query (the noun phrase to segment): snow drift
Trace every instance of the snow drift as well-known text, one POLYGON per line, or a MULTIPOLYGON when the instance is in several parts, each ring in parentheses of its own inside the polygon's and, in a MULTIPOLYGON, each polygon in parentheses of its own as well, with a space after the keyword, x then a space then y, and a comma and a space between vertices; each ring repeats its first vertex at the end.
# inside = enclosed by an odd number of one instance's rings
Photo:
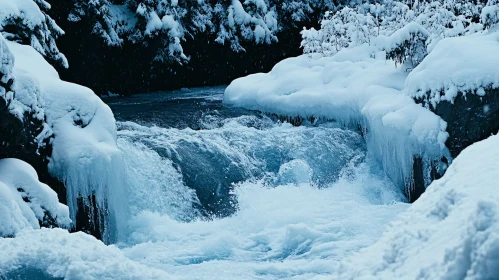
POLYGON ((499 169, 499 136, 492 136, 486 140, 474 144, 463 151, 452 163, 443 178, 432 183, 424 194, 394 222, 377 243, 346 260, 341 266, 338 275, 339 279, 495 279, 499 273, 499 192, 497 192, 497 173, 499 169))

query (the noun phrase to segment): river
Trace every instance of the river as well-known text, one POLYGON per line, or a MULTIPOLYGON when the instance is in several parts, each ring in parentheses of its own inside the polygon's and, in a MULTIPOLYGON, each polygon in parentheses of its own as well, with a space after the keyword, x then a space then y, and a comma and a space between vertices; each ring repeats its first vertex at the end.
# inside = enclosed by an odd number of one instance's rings
POLYGON ((143 94, 125 98, 111 98, 106 100, 117 118, 118 146, 122 150, 125 167, 128 227, 124 239, 118 245, 127 257, 149 266, 164 270, 179 279, 310 279, 323 277, 333 272, 338 261, 377 240, 389 222, 408 206, 399 188, 392 183, 367 153, 364 140, 358 133, 328 122, 292 126, 260 113, 225 106, 222 102, 224 87, 215 87, 143 94))

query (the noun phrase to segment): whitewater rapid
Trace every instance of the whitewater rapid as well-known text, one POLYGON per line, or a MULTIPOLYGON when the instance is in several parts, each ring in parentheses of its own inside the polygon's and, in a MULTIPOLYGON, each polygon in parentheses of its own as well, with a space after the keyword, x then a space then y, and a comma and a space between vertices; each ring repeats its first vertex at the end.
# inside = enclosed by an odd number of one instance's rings
POLYGON ((367 153, 364 141, 358 133, 329 123, 293 127, 289 124, 278 122, 258 113, 222 107, 221 103, 223 88, 210 88, 176 94, 143 96, 136 100, 116 101, 111 105, 118 119, 118 145, 123 154, 127 197, 128 228, 118 246, 128 258, 145 265, 163 270, 179 279, 308 279, 325 276, 333 272, 338 261, 354 252, 375 242, 384 230, 386 224, 407 207, 402 191, 390 181, 367 153), (170 113, 176 104, 185 111, 170 113), (168 107, 163 111, 157 101, 168 107))

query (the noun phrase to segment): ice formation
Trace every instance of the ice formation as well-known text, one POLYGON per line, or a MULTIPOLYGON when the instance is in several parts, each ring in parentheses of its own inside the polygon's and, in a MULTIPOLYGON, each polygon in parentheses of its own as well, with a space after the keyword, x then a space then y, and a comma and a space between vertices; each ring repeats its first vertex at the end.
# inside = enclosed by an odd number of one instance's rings
POLYGON ((305 55, 284 60, 278 64, 267 74, 255 74, 233 81, 226 90, 224 97, 224 103, 235 106, 293 116, 299 116, 306 118, 311 116, 328 118, 353 127, 360 125, 364 131, 369 150, 382 164, 388 175, 403 188, 412 175, 413 157, 421 157, 429 161, 437 159, 447 154, 445 143, 447 137, 446 124, 441 118, 424 108, 404 93, 404 84, 408 74, 406 66, 397 68, 393 61, 386 61, 384 52, 379 51, 376 47, 365 44, 358 47, 342 50, 332 57, 312 57, 305 55))

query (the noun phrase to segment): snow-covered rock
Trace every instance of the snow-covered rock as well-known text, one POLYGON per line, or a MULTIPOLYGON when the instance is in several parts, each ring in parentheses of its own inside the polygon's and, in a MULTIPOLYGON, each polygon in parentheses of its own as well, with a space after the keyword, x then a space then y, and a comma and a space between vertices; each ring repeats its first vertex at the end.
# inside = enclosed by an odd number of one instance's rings
POLYGON ((405 89, 410 96, 416 99, 421 100, 434 106, 441 101, 448 101, 452 103, 459 93, 468 93, 483 96, 487 88, 499 88, 499 73, 496 68, 499 63, 499 56, 493 54, 499 53, 499 32, 485 32, 466 36, 442 39, 428 55, 422 63, 411 72, 407 78, 405 85, 405 89))
POLYGON ((338 279, 495 279, 499 273, 499 195, 497 189, 497 174, 499 170, 499 136, 493 136, 483 141, 476 143, 464 150, 452 163, 443 178, 432 183, 424 194, 394 222, 390 226, 378 242, 345 260, 339 269, 338 279))
POLYGON ((405 91, 410 96, 427 107, 445 120, 448 124, 447 129, 449 136, 447 144, 453 157, 457 156, 463 149, 475 142, 482 140, 499 131, 499 100, 498 96, 499 86, 499 75, 497 68, 499 57, 495 54, 499 53, 499 33, 492 30, 472 35, 442 39, 420 65, 413 70, 407 78, 405 91))
POLYGON ((29 164, 17 159, 0 159, 0 236, 12 236, 24 229, 37 229, 41 226, 52 226, 69 227, 70 223, 68 207, 59 203, 57 195, 49 186, 38 181, 38 177, 36 171, 29 164))
POLYGON ((0 35, 1 80, 0 87, 0 100, 7 105, 1 110, 2 123, 0 127, 6 137, 2 143, 0 157, 18 157, 32 164, 41 172, 45 181, 49 181, 50 174, 64 183, 65 191, 61 194, 66 195, 72 220, 78 223, 77 228, 82 229, 81 224, 92 224, 85 227, 97 227, 101 232, 94 233, 108 241, 115 238, 114 234, 119 226, 116 222, 116 216, 126 212, 115 208, 120 197, 123 179, 121 164, 121 154, 116 145, 116 127, 114 117, 109 107, 102 102, 90 89, 60 80, 58 73, 44 58, 40 53, 30 46, 7 41, 0 35), (80 216, 81 220, 77 222, 78 200, 84 204, 80 208, 90 211, 80 216), (94 206, 87 200, 95 199, 94 206), (98 215, 93 215, 93 210, 98 211, 98 215), (102 219, 105 224, 98 225, 102 219))
MULTIPOLYGON (((116 127, 114 117, 110 108, 106 105, 88 88, 60 80, 58 73, 36 50, 31 47, 12 42, 7 42, 7 46, 13 54, 15 62, 13 74, 19 80, 17 92, 25 92, 20 96, 33 95, 42 100, 44 116, 47 124, 53 132, 52 153, 49 168, 50 173, 64 182, 67 190, 68 203, 72 220, 76 221, 77 203, 78 198, 87 199, 95 195, 98 209, 109 209, 109 217, 105 217, 106 221, 117 221, 116 216, 126 211, 121 212, 115 208, 122 185, 121 155, 116 145, 116 127)), ((107 225, 104 239, 108 240, 115 237, 108 236, 118 225, 107 225)), ((100 230, 105 230, 103 225, 100 230)), ((118 219, 124 221, 127 219, 118 219)))
MULTIPOLYGON (((64 189, 59 182, 50 176, 47 168, 48 158, 51 153, 50 139, 52 132, 50 128, 45 121, 45 117, 42 105, 42 99, 37 91, 31 91, 27 90, 31 86, 31 80, 23 80, 20 76, 18 80, 13 74, 14 62, 14 58, 1 34, 0 35, 0 132, 0 158, 18 158, 27 162, 36 169, 41 181, 48 184, 55 189, 64 189)), ((58 191, 63 200, 65 199, 65 194, 58 191)))

